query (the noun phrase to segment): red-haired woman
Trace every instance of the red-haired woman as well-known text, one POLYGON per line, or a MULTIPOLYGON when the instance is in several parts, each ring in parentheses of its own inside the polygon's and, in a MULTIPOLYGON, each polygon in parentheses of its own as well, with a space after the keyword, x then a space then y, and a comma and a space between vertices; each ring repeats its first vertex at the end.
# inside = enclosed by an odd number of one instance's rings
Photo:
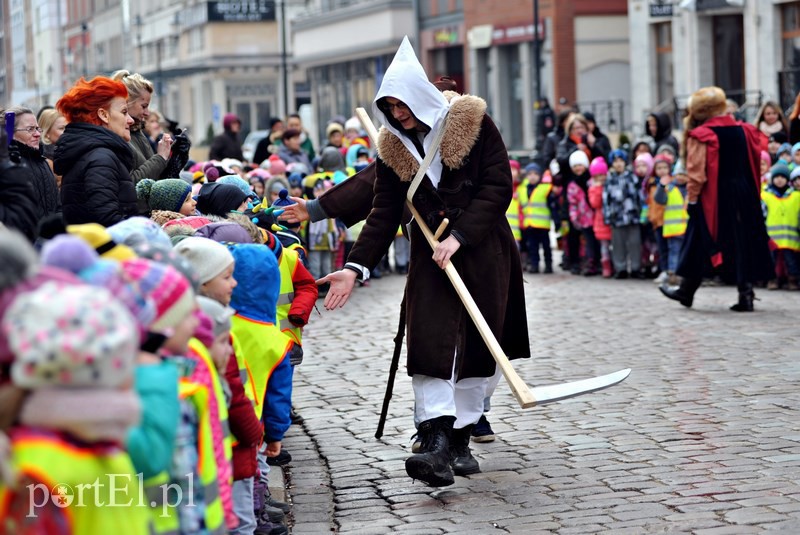
POLYGON ((130 172, 133 162, 133 156, 128 143, 130 139, 130 126, 134 123, 127 110, 127 90, 124 84, 99 76, 87 81, 83 77, 57 102, 56 107, 68 120, 68 124, 56 147, 54 162, 55 173, 63 175, 61 190, 63 216, 66 224, 78 224, 94 222, 109 226, 137 214, 137 198, 130 172))

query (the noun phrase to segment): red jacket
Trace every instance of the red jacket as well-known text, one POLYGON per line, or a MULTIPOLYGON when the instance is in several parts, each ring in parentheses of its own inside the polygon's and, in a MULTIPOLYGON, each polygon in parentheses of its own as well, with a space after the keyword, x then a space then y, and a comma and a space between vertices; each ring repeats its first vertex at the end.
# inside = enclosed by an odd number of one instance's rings
POLYGON ((294 293, 294 298, 291 305, 288 316, 289 321, 294 325, 298 327, 303 327, 308 323, 310 315, 316 303, 318 296, 318 289, 314 278, 302 262, 298 261, 295 268, 292 278, 294 293))
POLYGON ((239 480, 254 476, 257 472, 256 452, 263 436, 263 425, 256 416, 252 403, 246 396, 241 379, 236 357, 232 354, 225 372, 225 376, 232 394, 229 409, 229 426, 234 439, 233 456, 232 460, 234 480, 239 480))

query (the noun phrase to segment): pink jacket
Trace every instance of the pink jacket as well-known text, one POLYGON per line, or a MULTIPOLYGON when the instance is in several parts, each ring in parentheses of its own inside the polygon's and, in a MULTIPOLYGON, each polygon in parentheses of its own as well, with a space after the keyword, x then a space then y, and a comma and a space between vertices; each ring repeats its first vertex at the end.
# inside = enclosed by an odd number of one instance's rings
POLYGON ((594 212, 587 202, 586 196, 582 188, 574 182, 570 182, 567 188, 567 198, 569 206, 569 214, 570 220, 577 229, 591 228, 593 224, 594 212))
POLYGON ((596 239, 602 241, 611 241, 611 227, 604 223, 602 204, 602 198, 603 188, 602 184, 593 183, 588 190, 589 204, 594 210, 593 229, 596 239))

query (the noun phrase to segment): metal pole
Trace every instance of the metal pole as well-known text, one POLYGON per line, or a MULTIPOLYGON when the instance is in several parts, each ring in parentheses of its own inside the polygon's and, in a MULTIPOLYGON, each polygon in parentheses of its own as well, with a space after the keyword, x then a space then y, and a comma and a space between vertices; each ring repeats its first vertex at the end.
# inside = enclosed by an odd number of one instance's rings
POLYGON ((282 0, 280 3, 281 13, 281 64, 283 96, 283 117, 286 117, 289 113, 288 82, 287 52, 286 37, 286 26, 285 7, 286 1, 282 0))
POLYGON ((544 138, 543 132, 544 128, 542 111, 541 106, 541 67, 540 69, 541 57, 540 37, 539 28, 539 0, 533 0, 533 87, 534 109, 533 113, 534 133, 534 147, 537 152, 541 148, 544 138))
POLYGON ((88 23, 84 22, 81 27, 82 31, 82 45, 83 67, 83 75, 85 79, 88 75, 88 67, 87 50, 88 48, 87 43, 88 23))
POLYGON ((541 99, 541 67, 540 69, 541 57, 540 37, 539 28, 539 0, 533 0, 533 30, 534 28, 533 37, 534 75, 534 97, 536 100, 538 110, 538 105, 541 99))

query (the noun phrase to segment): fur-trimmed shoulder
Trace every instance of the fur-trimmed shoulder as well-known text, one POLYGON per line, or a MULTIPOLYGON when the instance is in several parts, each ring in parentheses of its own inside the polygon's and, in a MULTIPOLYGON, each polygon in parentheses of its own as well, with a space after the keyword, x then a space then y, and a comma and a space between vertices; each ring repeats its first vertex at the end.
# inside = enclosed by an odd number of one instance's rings
MULTIPOLYGON (((442 94, 450 101, 450 109, 445 124, 445 132, 440 147, 440 153, 444 164, 450 169, 459 169, 479 137, 483 118, 487 107, 486 103, 482 98, 471 95, 460 95, 451 91, 446 91, 442 94)), ((379 157, 399 176, 402 181, 411 181, 419 167, 418 162, 407 150, 400 139, 385 128, 381 128, 377 148, 379 157)))

